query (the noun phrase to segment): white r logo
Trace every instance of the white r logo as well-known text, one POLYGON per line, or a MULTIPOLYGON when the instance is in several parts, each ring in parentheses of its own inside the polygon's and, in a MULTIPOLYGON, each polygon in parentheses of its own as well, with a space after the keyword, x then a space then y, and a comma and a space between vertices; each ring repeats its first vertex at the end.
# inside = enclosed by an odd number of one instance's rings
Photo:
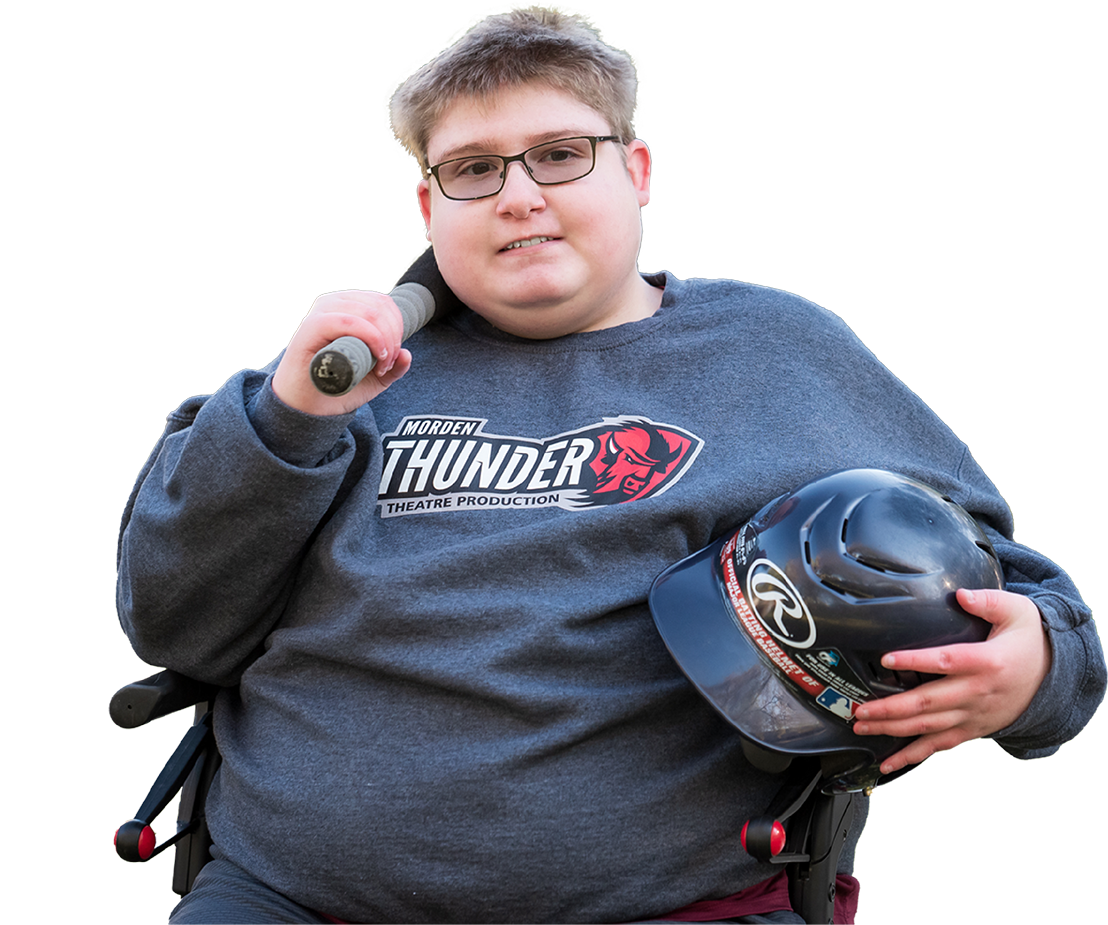
POLYGON ((780 568, 764 557, 752 563, 747 572, 747 594, 759 619, 774 638, 794 648, 803 649, 809 648, 816 640, 816 626, 801 596, 780 568))

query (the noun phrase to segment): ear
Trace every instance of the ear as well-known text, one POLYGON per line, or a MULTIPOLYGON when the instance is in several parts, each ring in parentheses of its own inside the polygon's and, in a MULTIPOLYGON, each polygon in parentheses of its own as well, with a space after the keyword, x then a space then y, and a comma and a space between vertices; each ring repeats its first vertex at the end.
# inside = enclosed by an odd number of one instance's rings
POLYGON ((428 240, 430 240, 431 211, 431 196, 430 183, 428 179, 422 179, 417 186, 417 197, 419 201, 420 210, 424 220, 427 233, 428 240))
POLYGON ((635 189, 640 207, 646 205, 650 200, 651 158, 649 149, 645 142, 635 139, 626 146, 626 159, 627 169, 635 189))

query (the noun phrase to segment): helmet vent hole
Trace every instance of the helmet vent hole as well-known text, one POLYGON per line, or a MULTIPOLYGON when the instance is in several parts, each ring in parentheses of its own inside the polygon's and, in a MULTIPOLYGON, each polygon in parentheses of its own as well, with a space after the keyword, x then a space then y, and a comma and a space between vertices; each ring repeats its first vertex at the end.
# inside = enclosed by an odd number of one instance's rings
POLYGON ((871 674, 870 686, 874 693, 880 696, 887 696, 913 689, 921 684, 926 679, 918 673, 913 671, 897 671, 884 668, 880 663, 869 662, 868 667, 871 674))
POLYGON ((927 679, 925 676, 912 671, 906 672, 894 672, 898 683, 905 689, 912 689, 919 686, 927 679))
POLYGON ((993 559, 999 561, 995 551, 991 544, 985 542, 977 541, 976 546, 984 551, 993 559))
POLYGON ((859 555, 854 557, 856 561, 865 566, 876 571, 883 573, 890 571, 889 564, 875 559, 859 555))
POLYGON ((850 600, 860 600, 872 598, 876 596, 862 587, 854 585, 848 585, 832 576, 822 575, 818 577, 821 584, 837 594, 850 600))

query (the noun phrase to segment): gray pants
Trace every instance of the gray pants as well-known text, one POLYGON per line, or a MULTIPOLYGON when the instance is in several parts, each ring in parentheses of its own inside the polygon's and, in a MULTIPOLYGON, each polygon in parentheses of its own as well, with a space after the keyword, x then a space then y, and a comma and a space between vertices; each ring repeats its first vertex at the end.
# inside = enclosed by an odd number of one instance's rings
MULTIPOLYGON (((320 925, 331 920, 298 904, 255 879, 236 865, 226 860, 216 859, 206 864, 198 875, 191 892, 183 898, 171 914, 169 921, 172 925, 260 925, 264 923, 308 923, 320 925)), ((730 921, 740 923, 804 923, 799 915, 790 910, 738 918, 730 921)))

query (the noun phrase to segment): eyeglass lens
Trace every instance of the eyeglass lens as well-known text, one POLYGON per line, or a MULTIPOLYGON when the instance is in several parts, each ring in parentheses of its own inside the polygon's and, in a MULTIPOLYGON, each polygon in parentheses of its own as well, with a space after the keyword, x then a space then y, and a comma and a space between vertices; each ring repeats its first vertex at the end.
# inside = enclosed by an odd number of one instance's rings
MULTIPOLYGON (((522 158, 536 183, 551 185, 573 181, 586 175, 594 168, 595 146, 592 138, 562 139, 534 147, 524 152, 522 158)), ((502 186, 507 163, 518 158, 506 158, 495 155, 479 155, 450 161, 437 166, 437 175, 446 196, 462 199, 479 198, 497 193, 502 186)))

